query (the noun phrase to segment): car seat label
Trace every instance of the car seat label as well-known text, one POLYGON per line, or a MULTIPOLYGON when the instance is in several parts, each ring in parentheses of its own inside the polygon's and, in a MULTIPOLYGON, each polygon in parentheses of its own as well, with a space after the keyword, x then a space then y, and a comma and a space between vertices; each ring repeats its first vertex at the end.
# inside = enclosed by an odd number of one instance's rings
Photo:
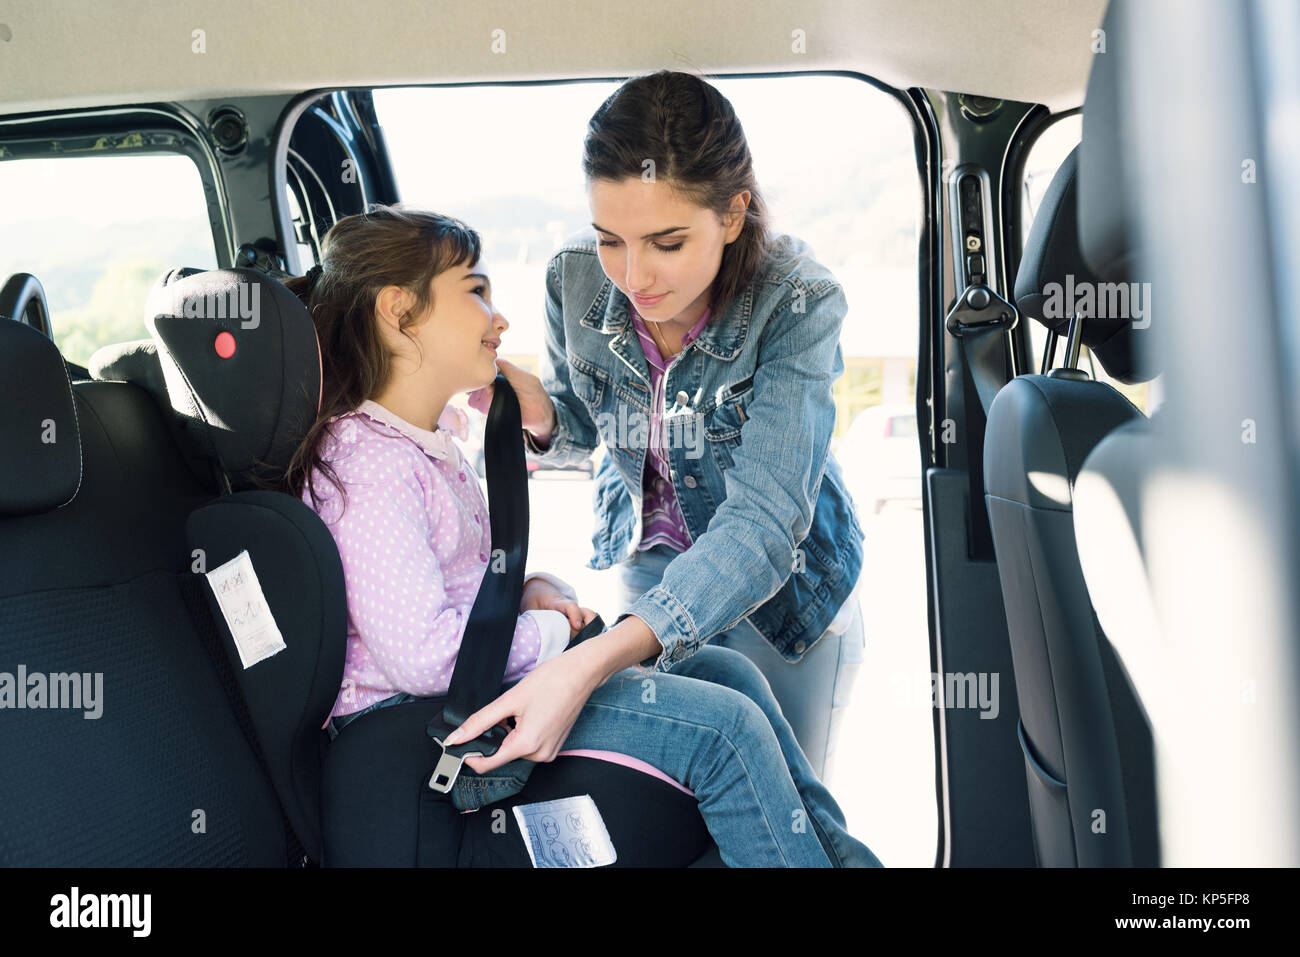
POLYGON ((604 866, 616 862, 617 855, 597 806, 588 794, 539 803, 515 806, 513 810, 534 868, 579 868, 604 866))
POLYGON ((262 591, 247 550, 243 550, 229 561, 205 574, 235 643, 242 664, 245 669, 287 648, 262 591))

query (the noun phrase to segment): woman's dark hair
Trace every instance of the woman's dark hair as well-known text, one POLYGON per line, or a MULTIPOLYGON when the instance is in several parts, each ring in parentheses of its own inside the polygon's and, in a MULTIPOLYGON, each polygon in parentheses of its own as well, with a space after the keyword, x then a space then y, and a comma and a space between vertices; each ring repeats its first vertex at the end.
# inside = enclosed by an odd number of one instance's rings
POLYGON ((320 457, 319 447, 330 418, 351 411, 382 392, 390 379, 394 356, 383 340, 375 315, 376 297, 385 286, 399 286, 414 294, 414 303, 399 321, 399 329, 406 337, 432 304, 431 285, 435 277, 453 266, 478 264, 481 248, 479 234, 457 219, 427 211, 393 206, 374 206, 366 212, 340 219, 323 238, 321 269, 286 281, 285 285, 306 304, 312 316, 321 350, 322 387, 320 411, 284 474, 280 489, 301 498, 304 485, 310 488, 313 502, 318 501, 312 470, 319 468, 347 499, 344 488, 333 469, 320 457))
POLYGON ((769 250, 770 237, 767 206, 756 184, 750 151, 740 122, 730 102, 713 85, 690 73, 666 70, 628 80, 606 99, 590 119, 584 145, 583 170, 588 180, 604 179, 618 182, 630 177, 643 177, 645 160, 653 160, 654 175, 690 202, 712 210, 721 220, 729 211, 734 195, 748 189, 751 195, 740 236, 726 247, 709 297, 714 316, 720 316, 736 294, 755 277, 769 250))

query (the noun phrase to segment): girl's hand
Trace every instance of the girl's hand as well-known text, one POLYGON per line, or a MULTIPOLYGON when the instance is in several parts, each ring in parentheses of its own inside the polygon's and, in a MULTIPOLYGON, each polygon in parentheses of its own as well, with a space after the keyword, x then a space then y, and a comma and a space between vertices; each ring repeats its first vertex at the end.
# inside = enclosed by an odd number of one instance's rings
POLYGON ((531 610, 542 609, 552 609, 564 613, 570 624, 571 638, 585 623, 583 619, 583 610, 576 601, 569 599, 549 582, 539 578, 527 580, 524 587, 520 609, 521 613, 531 610))
POLYGON ((575 628, 571 628, 570 643, 579 634, 581 630, 595 618, 598 614, 595 609, 584 608, 580 608, 581 618, 581 625, 575 628))
MULTIPOLYGON (((516 393, 520 406, 522 427, 532 432, 540 438, 544 436, 548 437, 555 427, 555 411, 553 402, 537 376, 499 356, 495 362, 499 371, 504 374, 516 393)), ((494 393, 494 384, 488 385, 469 393, 469 405, 483 414, 488 414, 494 393)))

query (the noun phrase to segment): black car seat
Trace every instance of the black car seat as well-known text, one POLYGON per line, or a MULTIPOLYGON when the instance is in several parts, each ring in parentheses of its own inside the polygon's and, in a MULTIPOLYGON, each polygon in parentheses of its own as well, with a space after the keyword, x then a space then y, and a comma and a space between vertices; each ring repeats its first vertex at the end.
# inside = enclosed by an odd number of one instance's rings
MULTIPOLYGON (((43 287, 37 277, 29 273, 17 273, 10 276, 0 290, 0 318, 15 319, 28 325, 50 338, 54 338, 49 312, 43 287)), ((90 373, 86 367, 65 359, 71 380, 90 379, 90 373)))
MULTIPOLYGON (((1080 566, 1072 510, 1074 484, 1085 459, 1102 437, 1144 416, 1112 386, 1093 380, 1067 363, 1066 367, 1016 377, 999 391, 989 409, 984 460, 986 498, 1007 617, 1020 715, 1018 731, 1025 760, 1035 849, 1040 866, 1148 866, 1156 864, 1150 730, 1094 614, 1080 566)), ((1128 319, 1082 316, 1071 331, 1072 309, 1058 309, 1070 292, 1097 283, 1078 250, 1077 149, 1065 159, 1049 187, 1030 232, 1014 289, 1019 310, 1057 334, 1072 332, 1070 343, 1083 342, 1114 378, 1131 381, 1128 319)))
MULTIPOLYGON (((1144 719, 1154 728, 1172 715, 1160 711, 1168 666, 1148 571, 1144 533, 1144 500, 1149 494, 1163 456, 1156 445, 1165 411, 1163 407, 1104 436, 1087 457, 1079 474, 1075 518, 1081 568, 1098 620, 1106 630, 1144 719)), ((1088 82, 1079 153, 1079 252, 1092 271, 1105 282, 1126 284, 1139 278, 1136 267, 1141 257, 1136 198, 1128 190, 1125 153, 1133 148, 1123 129, 1120 93, 1128 58, 1140 55, 1137 44, 1129 40, 1125 26, 1129 16, 1122 3, 1111 0, 1102 24, 1108 38, 1108 54, 1096 58, 1088 82)), ((1133 329, 1129 346, 1134 382, 1151 379, 1159 370, 1149 337, 1153 317, 1147 316, 1145 329, 1133 329)), ((1153 814, 1151 840, 1160 847, 1159 819, 1153 814)), ((1153 804, 1157 805, 1159 764, 1152 775, 1153 804)), ((1154 759, 1160 759, 1158 741, 1154 759)))
MULTIPOLYGON (((342 567, 332 536, 314 511, 295 496, 256 487, 279 476, 319 411, 322 363, 313 325, 304 305, 280 283, 249 269, 172 272, 159 283, 147 311, 166 393, 159 398, 176 414, 181 442, 198 472, 205 466, 230 492, 192 514, 186 526, 187 545, 212 570, 246 552, 287 649, 243 668, 227 622, 209 592, 210 626, 218 632, 282 801, 313 856, 327 866, 381 865, 528 866, 529 857, 511 817, 514 806, 575 794, 590 794, 596 802, 623 866, 683 866, 716 856, 693 798, 650 775, 593 758, 563 757, 535 769, 522 793, 478 813, 461 815, 447 801, 431 808, 421 798, 437 755, 424 729, 441 707, 434 698, 376 711, 352 722, 332 745, 323 729, 341 686, 346 636, 346 602, 342 567), (213 305, 257 302, 255 321, 228 309, 216 316, 213 305), (432 851, 418 837, 432 830, 447 835, 432 851), (257 292, 236 292, 241 283, 257 292)), ((128 347, 123 354, 145 381, 159 382, 146 349, 128 347)))
POLYGON ((158 405, 143 388, 123 382, 71 381, 66 364, 48 335, 24 323, 0 319, 0 372, 7 397, 0 422, 0 658, 0 866, 283 866, 301 862, 305 853, 285 820, 272 785, 221 680, 219 648, 205 646, 192 613, 203 600, 184 536, 185 517, 213 496, 185 464, 158 405))

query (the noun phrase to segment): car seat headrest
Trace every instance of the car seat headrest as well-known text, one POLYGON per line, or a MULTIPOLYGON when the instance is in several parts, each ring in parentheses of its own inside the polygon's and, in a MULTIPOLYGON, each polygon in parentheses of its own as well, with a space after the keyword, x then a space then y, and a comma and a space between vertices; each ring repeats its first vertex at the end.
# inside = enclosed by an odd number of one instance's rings
POLYGON ((1061 164, 1046 191, 1027 238, 1015 285, 1016 306, 1024 313, 1063 337, 1067 335, 1070 318, 1077 310, 1084 319, 1079 340, 1091 350, 1111 378, 1130 383, 1146 381, 1158 372, 1146 356, 1135 355, 1135 347, 1150 316, 1137 314, 1150 308, 1149 298, 1141 288, 1135 290, 1116 282, 1104 282, 1089 268, 1081 252, 1079 228, 1079 170, 1082 145, 1075 148, 1061 164))
POLYGON ((123 381, 135 383, 154 395, 164 408, 168 405, 166 385, 157 353, 157 346, 153 339, 143 339, 103 346, 90 357, 87 366, 93 379, 104 381, 123 381))
POLYGON ((1079 234, 1082 255, 1095 274, 1108 281, 1130 281, 1136 257, 1136 204, 1127 189, 1124 157, 1130 155, 1123 120, 1119 84, 1132 51, 1127 32, 1123 27, 1123 3, 1113 0, 1107 7, 1101 30, 1106 42, 1105 53, 1095 53, 1086 89, 1083 111, 1079 182, 1079 234))
POLYGON ((13 517, 37 514, 62 507, 73 500, 81 486, 83 464, 80 432, 71 382, 63 359, 53 340, 23 322, 0 317, 0 381, 6 382, 7 396, 4 414, 0 416, 0 462, 5 472, 0 480, 0 516, 13 517))
POLYGON ((321 358, 314 325, 305 305, 280 282, 250 268, 204 270, 180 269, 165 274, 154 287, 145 309, 145 320, 155 342, 168 405, 179 418, 180 434, 190 453, 210 461, 228 479, 232 491, 258 487, 258 480, 274 482, 281 475, 317 417, 321 399, 321 358))

